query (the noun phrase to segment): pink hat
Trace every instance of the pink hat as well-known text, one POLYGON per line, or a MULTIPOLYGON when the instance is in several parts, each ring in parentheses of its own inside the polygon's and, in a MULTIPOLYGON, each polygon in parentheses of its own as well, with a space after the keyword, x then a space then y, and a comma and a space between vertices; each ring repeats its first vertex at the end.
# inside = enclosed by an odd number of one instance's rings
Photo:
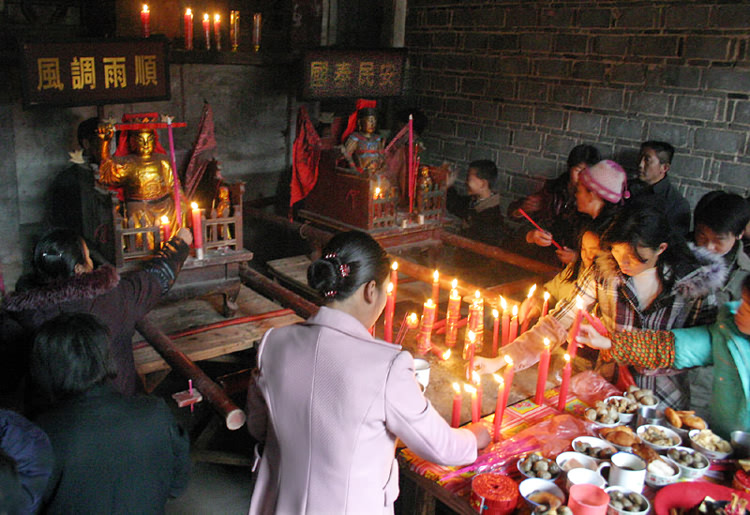
POLYGON ((603 199, 611 203, 619 203, 623 198, 628 199, 630 195, 627 189, 627 175, 624 169, 616 162, 609 160, 603 160, 594 165, 583 170, 580 174, 579 181, 589 189, 597 194, 603 199))

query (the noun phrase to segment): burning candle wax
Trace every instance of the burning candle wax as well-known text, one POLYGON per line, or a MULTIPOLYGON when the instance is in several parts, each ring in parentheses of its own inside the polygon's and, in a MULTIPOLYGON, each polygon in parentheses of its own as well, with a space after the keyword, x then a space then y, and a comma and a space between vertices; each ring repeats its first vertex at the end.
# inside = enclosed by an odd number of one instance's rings
POLYGON ((142 12, 141 10, 140 14, 143 38, 147 38, 150 37, 150 13, 148 4, 143 4, 142 12))
POLYGON ((544 300, 541 315, 542 318, 548 314, 549 305, 550 293, 546 291, 545 291, 543 295, 544 300))
POLYGON ((205 38, 205 46, 206 50, 211 50, 210 23, 209 13, 204 13, 203 18, 203 30, 205 38))
POLYGON ((394 299, 396 298, 398 286, 398 262, 394 260, 391 266, 390 280, 393 285, 393 291, 394 299))
POLYGON ((577 309, 575 320, 570 332, 570 343, 568 349, 571 359, 576 357, 577 352, 577 346, 578 348, 577 338, 579 333, 581 321, 583 317, 583 300, 578 294, 576 297, 576 311, 577 309))
POLYGON ((191 9, 187 8, 185 12, 184 19, 184 28, 185 50, 193 50, 193 14, 191 9))
POLYGON ((387 298, 385 308, 384 333, 384 339, 388 342, 393 342, 393 319, 395 308, 395 299, 393 293, 393 284, 389 283, 387 287, 387 298))
POLYGON ((538 369, 538 374, 536 392, 534 402, 540 405, 543 401, 550 361, 550 341, 548 338, 544 338, 544 349, 541 356, 538 369))
POLYGON ((193 245, 196 251, 196 259, 203 259, 203 241, 202 224, 201 211, 198 207, 197 203, 193 202, 191 204, 192 211, 191 212, 192 218, 193 240, 193 245))
POLYGON ((439 277, 439 271, 436 269, 433 274, 432 291, 432 297, 433 301, 437 306, 439 303, 439 292, 440 288, 439 277))
POLYGON ((500 300, 501 307, 503 311, 502 318, 502 330, 501 345, 504 346, 508 345, 510 341, 509 338, 510 322, 510 318, 507 309, 507 302, 501 295, 500 300))
POLYGON ((531 300, 535 291, 537 287, 535 283, 530 289, 528 293, 527 298, 526 306, 524 310, 524 313, 522 317, 523 321, 520 332, 521 334, 527 331, 530 322, 529 317, 529 313, 531 305, 531 300))
POLYGON ((162 242, 165 243, 170 239, 171 234, 171 230, 169 218, 164 214, 161 218, 161 234, 162 242))
POLYGON ((464 388, 466 392, 471 394, 471 418, 473 424, 479 421, 479 410, 477 394, 477 389, 471 385, 465 383, 464 388))
POLYGON ((495 442, 499 441, 500 435, 500 431, 505 408, 503 401, 505 397, 505 384, 503 379, 500 375, 495 373, 493 377, 498 383, 498 387, 496 405, 494 416, 493 425, 494 429, 493 434, 493 441, 495 442))
POLYGON ((499 328, 499 312, 496 308, 492 310, 493 320, 493 334, 492 355, 493 357, 497 355, 498 346, 499 328))
POLYGON ((512 342, 517 338, 518 334, 518 305, 514 305, 512 311, 512 319, 510 323, 509 337, 509 341, 512 342))
POLYGON ((417 352, 420 354, 424 354, 430 349, 431 343, 431 334, 435 316, 436 308, 435 304, 432 301, 432 299, 428 299, 424 304, 419 334, 417 338, 417 352))
POLYGON ((461 390, 460 385, 456 382, 452 383, 455 394, 453 400, 452 410, 451 427, 456 428, 460 427, 460 420, 462 405, 462 401, 461 390))
POLYGON ((503 406, 506 406, 508 401, 509 396, 512 385, 514 374, 514 364, 513 360, 509 355, 505 355, 506 367, 504 377, 505 389, 503 401, 503 406))
POLYGON ((558 407, 558 411, 563 411, 567 402, 568 391, 571 374, 571 357, 567 352, 564 357, 565 359, 565 365, 563 369, 562 381, 559 394, 558 407))
POLYGON ((216 44, 216 49, 221 51, 221 18, 219 14, 214 14, 214 33, 216 44))
POLYGON ((457 281, 455 278, 452 282, 452 287, 449 298, 449 301, 446 314, 446 331, 445 342, 448 347, 452 347, 455 346, 458 329, 457 325, 460 315, 460 309, 461 297, 457 289, 457 281))

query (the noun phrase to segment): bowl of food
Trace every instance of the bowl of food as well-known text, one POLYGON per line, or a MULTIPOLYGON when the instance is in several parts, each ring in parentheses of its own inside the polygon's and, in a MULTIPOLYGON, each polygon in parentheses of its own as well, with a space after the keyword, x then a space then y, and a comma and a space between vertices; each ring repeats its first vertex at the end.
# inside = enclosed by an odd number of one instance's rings
POLYGON ((557 456, 555 461, 559 468, 563 472, 567 472, 575 468, 585 468, 593 471, 597 470, 598 460, 579 452, 571 451, 568 451, 561 453, 557 456))
POLYGON ((585 418, 600 427, 613 427, 619 424, 619 413, 615 407, 606 403, 603 401, 597 401, 594 407, 587 408, 584 413, 585 418))
POLYGON ((612 486, 605 489, 605 492, 609 494, 610 499, 607 511, 608 515, 644 515, 648 513, 650 509, 650 504, 646 497, 639 493, 627 489, 623 487, 616 486, 612 486))
POLYGON ((653 488, 659 488, 677 482, 681 475, 680 469, 677 465, 660 457, 648 463, 647 467, 646 484, 653 488))
POLYGON ((521 495, 528 504, 532 510, 541 509, 546 507, 547 509, 558 508, 564 504, 566 499, 565 495, 561 489, 553 482, 536 478, 528 478, 519 483, 519 491, 521 495))
POLYGON ((714 433, 709 429, 700 430, 696 429, 689 432, 689 436, 691 447, 698 451, 711 460, 719 460, 727 458, 732 452, 731 444, 714 433))
POLYGON ((700 452, 694 449, 681 446, 667 450, 666 458, 676 465, 679 468, 682 478, 693 479, 697 479, 703 476, 710 467, 710 460, 700 452))
POLYGON ((737 430, 730 433, 730 442, 735 452, 737 458, 741 459, 750 457, 750 433, 743 431, 737 430))
POLYGON ((626 392, 624 392, 623 396, 630 400, 634 401, 643 406, 658 407, 659 401, 650 389, 642 389, 634 385, 631 385, 626 392))
POLYGON ((672 430, 681 437, 682 441, 685 445, 689 445, 689 431, 693 429, 707 429, 708 427, 704 419, 695 415, 695 411, 680 411, 667 407, 664 411, 665 419, 664 426, 672 430))
POLYGON ((602 439, 589 436, 576 437, 572 442, 572 446, 574 451, 585 455, 594 459, 597 463, 609 459, 617 450, 612 444, 602 439))
POLYGON ((632 429, 627 426, 621 425, 611 428, 603 428, 599 430, 600 436, 619 451, 630 452, 633 444, 640 443, 640 439, 632 429))
POLYGON ((561 472, 560 468, 555 461, 545 458, 538 453, 533 453, 521 458, 517 462, 517 467, 520 473, 528 478, 537 478, 542 480, 553 481, 559 477, 561 472))
POLYGON ((629 424, 635 416, 638 409, 638 403, 634 400, 628 398, 624 396, 610 396, 603 401, 608 405, 615 407, 619 414, 619 421, 623 424, 629 424))
POLYGON ((649 446, 658 451, 665 451, 671 448, 678 446, 682 440, 679 435, 670 429, 662 426, 647 424, 637 428, 637 434, 641 439, 645 443, 649 446))

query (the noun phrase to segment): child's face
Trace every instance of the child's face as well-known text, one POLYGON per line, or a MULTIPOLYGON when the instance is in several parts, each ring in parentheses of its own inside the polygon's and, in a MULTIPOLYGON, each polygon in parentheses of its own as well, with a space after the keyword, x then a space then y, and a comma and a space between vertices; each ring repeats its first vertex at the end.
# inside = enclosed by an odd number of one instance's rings
POLYGON ((725 233, 717 233, 703 224, 697 224, 695 229, 694 236, 695 243, 699 246, 705 248, 715 254, 722 256, 726 254, 732 249, 739 238, 729 232, 725 233))
POLYGON ((479 178, 474 168, 469 168, 467 175, 467 180, 466 180, 468 192, 471 195, 479 195, 483 189, 485 181, 479 178))
POLYGON ((581 248, 581 257, 582 263, 585 268, 589 267, 593 262, 597 255, 600 249, 599 243, 600 241, 599 236, 592 232, 588 231, 583 234, 581 248))
POLYGON ((742 300, 737 311, 734 316, 735 323, 740 332, 741 332, 745 335, 750 335, 750 296, 747 294, 743 294, 742 300))

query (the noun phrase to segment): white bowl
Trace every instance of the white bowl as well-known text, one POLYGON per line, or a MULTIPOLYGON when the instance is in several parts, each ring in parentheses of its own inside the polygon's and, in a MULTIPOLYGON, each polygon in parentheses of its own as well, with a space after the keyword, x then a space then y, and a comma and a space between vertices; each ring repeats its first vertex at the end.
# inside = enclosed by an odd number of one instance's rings
POLYGON ((677 447, 683 441, 678 434, 672 430, 666 427, 658 425, 646 424, 637 428, 636 433, 646 445, 658 451, 665 451, 671 448, 677 447), (671 445, 659 445, 651 442, 642 436, 649 428, 653 428, 665 434, 672 443, 671 445))
MULTIPOLYGON (((517 465, 517 469, 524 477, 529 478, 533 478, 540 479, 546 481, 554 481, 561 475, 561 470, 559 470, 555 473, 551 473, 551 477, 548 479, 539 478, 535 475, 530 475, 530 473, 526 472, 521 469, 521 462, 525 460, 529 456, 525 456, 518 459, 516 463, 517 465)), ((551 464, 557 465, 555 461, 547 458, 540 457, 540 460, 544 460, 551 464)))
POLYGON ((554 482, 535 478, 529 478, 522 481, 519 485, 519 492, 524 499, 533 511, 539 504, 528 499, 528 496, 536 492, 546 492, 555 495, 561 500, 561 504, 565 504, 566 497, 564 493, 554 482))
POLYGON ((678 428, 672 425, 666 417, 660 424, 676 433, 681 439, 683 445, 689 445, 689 433, 690 429, 678 428))
POLYGON ((573 468, 586 468, 593 471, 597 470, 598 460, 579 452, 571 451, 568 451, 561 453, 557 456, 556 461, 562 472, 566 472, 573 468))
POLYGON ((676 482, 679 480, 681 473, 678 466, 669 460, 665 459, 662 461, 667 464, 673 471, 673 474, 666 476, 654 473, 647 468, 646 480, 646 484, 653 488, 659 488, 676 482))
POLYGON ((649 511, 651 507, 647 498, 638 492, 634 492, 623 487, 617 486, 611 486, 604 489, 610 496, 610 504, 608 505, 607 512, 608 515, 646 515, 649 511), (623 509, 619 509, 612 506, 613 498, 613 492, 620 492, 626 495, 635 494, 639 496, 645 503, 646 509, 639 511, 627 511, 623 509))
MULTIPOLYGON (((636 415, 639 404, 636 402, 634 403, 635 409, 632 413, 626 413, 620 412, 619 416, 619 420, 620 424, 626 425, 630 423, 636 415)), ((625 396, 610 396, 603 401, 608 404, 609 404, 610 399, 617 399, 615 400, 625 399, 625 396)))
POLYGON ((665 459, 675 464, 679 468, 682 478, 691 479, 697 479, 705 475, 710 466, 710 460, 700 452, 694 449, 682 446, 678 446, 668 451, 665 459), (684 465, 671 458, 669 454, 674 451, 681 452, 685 452, 694 456, 696 455, 700 456, 704 461, 704 467, 697 468, 684 465))
POLYGON ((699 444, 693 439, 697 436, 701 430, 695 429, 689 432, 689 438, 691 447, 696 450, 702 453, 703 455, 711 460, 720 460, 725 459, 731 455, 731 451, 729 452, 722 452, 708 449, 699 444))
MULTIPOLYGON (((615 446, 609 442, 599 438, 587 436, 576 437, 572 442, 572 447, 575 452, 579 452, 579 444, 583 443, 588 444, 591 448, 602 449, 610 449, 613 455, 616 451, 615 446)), ((597 464, 604 461, 608 458, 596 458, 584 452, 585 455, 595 460, 597 464)))

